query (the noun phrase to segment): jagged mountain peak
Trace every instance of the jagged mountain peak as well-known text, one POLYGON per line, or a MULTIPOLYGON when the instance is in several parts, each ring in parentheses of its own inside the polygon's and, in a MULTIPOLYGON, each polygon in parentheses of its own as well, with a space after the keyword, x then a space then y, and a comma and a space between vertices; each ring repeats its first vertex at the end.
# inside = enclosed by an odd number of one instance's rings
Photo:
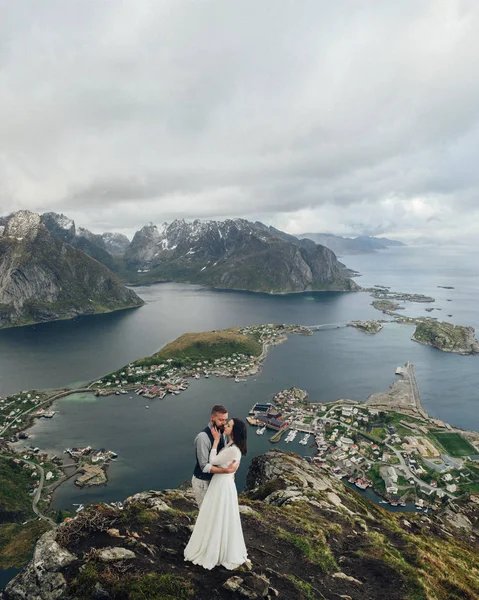
POLYGON ((22 210, 13 214, 6 226, 4 232, 4 237, 10 237, 20 239, 20 240, 24 238, 34 239, 37 235, 41 226, 40 216, 36 213, 26 210, 22 210))
POLYGON ((130 244, 130 241, 126 235, 120 233, 112 232, 102 233, 101 238, 106 250, 114 256, 123 256, 126 250, 130 244))
POLYGON ((45 212, 40 217, 41 221, 51 234, 65 242, 72 243, 72 242, 77 234, 75 222, 63 214, 59 214, 54 212, 45 212))
POLYGON ((50 211, 51 212, 46 212, 41 215, 41 220, 48 219, 54 222, 60 227, 67 230, 75 226, 75 222, 62 213, 57 213, 50 211))

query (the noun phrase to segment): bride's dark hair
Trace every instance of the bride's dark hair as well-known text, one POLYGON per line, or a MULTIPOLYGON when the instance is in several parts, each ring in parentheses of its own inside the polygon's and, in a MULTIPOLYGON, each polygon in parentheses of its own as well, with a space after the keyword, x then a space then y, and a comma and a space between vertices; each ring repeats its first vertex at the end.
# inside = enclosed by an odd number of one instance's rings
POLYGON ((246 455, 247 451, 247 434, 245 422, 238 418, 233 418, 233 422, 232 435, 234 444, 238 447, 242 455, 246 455))

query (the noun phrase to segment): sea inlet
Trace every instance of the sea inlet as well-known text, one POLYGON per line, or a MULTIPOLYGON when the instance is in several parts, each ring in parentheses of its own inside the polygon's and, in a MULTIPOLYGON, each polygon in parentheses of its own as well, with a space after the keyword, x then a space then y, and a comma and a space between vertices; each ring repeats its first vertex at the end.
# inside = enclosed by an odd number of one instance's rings
MULTIPOLYGON (((95 379, 137 358, 150 354, 182 333, 189 331, 203 331, 253 323, 294 323, 325 326, 311 337, 291 336, 288 342, 271 350, 261 373, 241 383, 217 378, 194 381, 186 392, 160 400, 145 400, 133 394, 96 398, 91 395, 74 395, 56 402, 52 408, 58 412, 53 419, 39 421, 31 430, 33 437, 30 443, 57 454, 67 447, 82 445, 112 448, 120 457, 109 467, 107 487, 80 490, 69 481, 55 492, 53 504, 56 508, 97 500, 121 500, 138 490, 171 487, 190 479, 194 461, 192 444, 195 434, 206 424, 211 405, 217 402, 225 403, 232 416, 244 417, 255 402, 268 400, 281 389, 297 386, 308 391, 311 401, 324 402, 345 398, 364 400, 370 393, 387 389, 393 380, 396 366, 410 360, 414 366, 424 408, 432 416, 463 428, 479 430, 479 414, 474 404, 478 358, 447 354, 411 341, 413 326, 389 324, 378 334, 373 336, 342 326, 349 320, 377 318, 381 315, 370 306, 371 297, 364 293, 317 293, 281 296, 216 291, 181 284, 163 284, 136 289, 148 304, 140 309, 0 332, 1 395, 22 389, 54 388, 95 379)), ((361 270, 361 260, 374 271, 375 283, 387 285, 394 274, 394 289, 436 295, 436 307, 451 307, 455 302, 446 302, 456 291, 457 313, 474 318, 470 303, 470 278, 462 279, 461 270, 456 269, 458 279, 439 277, 435 266, 430 277, 424 275, 427 264, 413 259, 414 249, 401 249, 402 258, 393 253, 354 258, 353 268, 361 270), (386 266, 401 260, 408 260, 412 269, 399 281, 397 271, 386 266), (455 290, 433 290, 434 285, 454 285, 455 290), (465 299, 459 293, 461 283, 469 288, 465 299)), ((271 447, 267 436, 250 435, 248 456, 243 461, 237 476, 238 489, 242 489, 251 457, 271 447)), ((309 453, 309 449, 296 443, 282 446, 299 453, 309 453)), ((455 255, 441 257, 454 273, 455 255)), ((370 285, 366 271, 361 284, 370 285)), ((475 323, 471 319, 460 324, 475 323)))

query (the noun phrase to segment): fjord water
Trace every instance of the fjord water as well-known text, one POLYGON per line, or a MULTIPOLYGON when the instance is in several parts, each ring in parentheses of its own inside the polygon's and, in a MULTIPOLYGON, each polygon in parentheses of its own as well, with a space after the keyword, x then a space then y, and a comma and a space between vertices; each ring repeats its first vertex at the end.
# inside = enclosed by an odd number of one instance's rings
MULTIPOLYGON (((424 407, 428 413, 462 428, 479 430, 477 382, 478 357, 451 355, 410 341, 414 327, 390 323, 376 336, 341 326, 351 319, 381 318, 381 314, 370 306, 372 298, 366 293, 322 293, 275 296, 237 292, 220 292, 189 285, 163 284, 136 289, 148 304, 137 310, 0 332, 0 394, 31 388, 51 388, 94 379, 133 360, 149 354, 182 333, 255 323, 296 323, 326 326, 312 336, 291 336, 288 342, 271 350, 261 373, 244 383, 213 378, 194 381, 186 392, 160 400, 148 400, 132 395, 97 398, 79 393, 55 403, 55 419, 39 421, 31 430, 33 444, 58 454, 66 447, 78 445, 106 446, 120 454, 109 470, 109 485, 82 491, 67 481, 54 495, 54 507, 69 507, 73 503, 100 500, 120 500, 140 490, 174 487, 191 477, 193 462, 192 441, 196 432, 206 424, 210 406, 219 401, 226 405, 233 416, 245 417, 253 402, 269 400, 278 390, 295 385, 308 390, 311 401, 329 401, 344 397, 363 401, 371 392, 387 389, 393 381, 396 366, 410 360, 414 365, 424 407)), ((363 274, 357 280, 362 286, 389 285, 396 291, 424 293, 437 298, 434 304, 407 304, 406 315, 433 315, 442 320, 479 327, 479 316, 476 303, 479 281, 474 256, 462 249, 405 247, 370 255, 344 257, 343 262, 363 274), (442 310, 425 313, 429 305, 442 310), (455 286, 451 291, 436 286, 455 286)), ((252 457, 270 447, 267 435, 257 437, 250 428, 249 450, 237 476, 238 488, 243 488, 247 467, 252 457)), ((311 451, 298 444, 299 435, 293 444, 279 446, 305 454, 311 451)))

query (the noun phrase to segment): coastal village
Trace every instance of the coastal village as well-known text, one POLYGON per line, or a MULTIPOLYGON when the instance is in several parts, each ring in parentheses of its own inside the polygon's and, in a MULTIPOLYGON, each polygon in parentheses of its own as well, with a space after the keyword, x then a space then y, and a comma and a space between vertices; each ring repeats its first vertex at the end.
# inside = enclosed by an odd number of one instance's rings
MULTIPOLYGON (((309 399, 307 392, 294 388, 282 391, 269 401, 259 401, 251 410, 248 420, 259 436, 271 431, 271 442, 284 441, 293 452, 298 442, 307 452, 305 459, 362 490, 372 487, 382 498, 381 503, 404 506, 413 503, 418 509, 431 510, 448 500, 479 490, 479 435, 470 432, 466 435, 439 421, 429 418, 421 406, 412 366, 408 364, 395 370, 398 380, 388 393, 374 394, 363 404, 348 399, 325 404, 309 399)), ((242 383, 258 372, 270 348, 287 340, 289 334, 312 335, 315 327, 267 324, 201 334, 186 334, 151 357, 133 362, 79 390, 56 390, 52 392, 25 392, 0 399, 0 448, 32 473, 31 493, 46 511, 54 489, 72 476, 77 486, 105 485, 107 467, 118 455, 110 449, 67 448, 63 451, 73 461, 68 464, 61 457, 48 455, 28 443, 28 428, 35 419, 53 419, 57 411, 50 408, 54 400, 79 391, 91 393, 97 396, 134 394, 158 401, 169 395, 178 396, 199 378, 226 377, 242 383), (8 444, 22 441, 22 446, 8 444)), ((376 333, 382 329, 382 321, 359 321, 347 323, 367 333, 376 333)))
POLYGON ((294 440, 311 449, 311 456, 305 456, 307 460, 362 490, 370 487, 383 498, 380 503, 395 506, 415 505, 416 510, 437 510, 442 503, 479 490, 479 436, 471 433, 469 440, 446 424, 428 417, 419 405, 412 365, 397 368, 398 384, 409 389, 411 397, 406 399, 406 407, 399 404, 393 384, 389 397, 391 408, 384 407, 384 394, 380 406, 373 394, 370 403, 361 404, 351 400, 341 400, 325 404, 307 401, 308 392, 295 388, 281 391, 269 403, 258 403, 252 407, 247 419, 260 436, 271 430, 270 442, 278 442, 281 438, 294 449, 294 440))

